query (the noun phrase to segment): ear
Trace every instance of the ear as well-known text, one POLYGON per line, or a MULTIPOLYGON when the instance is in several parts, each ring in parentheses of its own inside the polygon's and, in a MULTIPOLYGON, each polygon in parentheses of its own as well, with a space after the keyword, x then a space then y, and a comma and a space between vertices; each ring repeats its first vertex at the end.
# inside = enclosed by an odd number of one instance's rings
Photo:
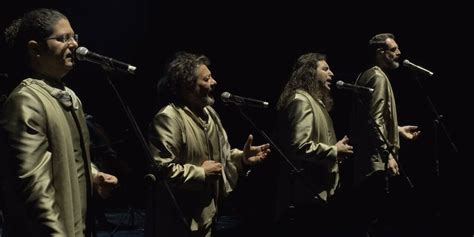
POLYGON ((382 54, 386 51, 382 48, 378 48, 377 51, 377 53, 382 54))
POLYGON ((38 42, 34 40, 30 40, 27 45, 28 51, 29 54, 31 58, 37 57, 41 56, 41 51, 40 46, 38 42))

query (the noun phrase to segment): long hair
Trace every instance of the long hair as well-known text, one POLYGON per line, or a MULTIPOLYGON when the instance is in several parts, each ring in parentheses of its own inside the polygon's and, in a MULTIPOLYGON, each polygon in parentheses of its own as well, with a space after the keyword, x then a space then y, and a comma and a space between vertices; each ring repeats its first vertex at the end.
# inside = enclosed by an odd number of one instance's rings
POLYGON ((177 52, 166 66, 165 70, 164 75, 159 81, 157 85, 158 92, 159 96, 159 101, 161 105, 166 104, 172 102, 181 100, 180 95, 181 91, 190 89, 194 87, 198 78, 196 73, 199 66, 203 65, 210 66, 210 60, 206 56, 193 54, 185 52, 177 52))
POLYGON ((305 91, 311 95, 315 99, 321 99, 325 105, 327 110, 330 111, 333 105, 333 101, 328 90, 324 86, 323 82, 317 79, 317 67, 321 61, 326 60, 326 55, 319 53, 308 53, 299 57, 293 67, 293 71, 289 81, 287 82, 279 99, 277 105, 277 110, 283 110, 289 103, 294 96, 295 92, 299 89, 305 91))
POLYGON ((16 74, 27 73, 30 69, 30 61, 27 44, 31 40, 37 41, 40 45, 44 45, 43 43, 44 39, 51 35, 53 31, 53 28, 58 21, 62 19, 66 19, 68 18, 56 10, 42 8, 30 11, 24 14, 22 17, 15 20, 6 28, 4 33, 6 42, 9 52, 8 52, 12 60, 12 66, 16 66, 15 71, 10 72, 16 74))

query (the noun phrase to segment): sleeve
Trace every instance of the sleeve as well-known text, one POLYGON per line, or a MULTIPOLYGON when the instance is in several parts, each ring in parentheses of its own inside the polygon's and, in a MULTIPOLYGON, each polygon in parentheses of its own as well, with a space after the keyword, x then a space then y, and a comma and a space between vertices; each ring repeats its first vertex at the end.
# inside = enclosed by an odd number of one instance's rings
POLYGON ((383 151, 387 149, 387 145, 384 141, 384 137, 387 138, 388 133, 386 125, 385 117, 387 112, 387 101, 389 97, 388 80, 384 77, 375 73, 367 81, 366 86, 374 88, 374 92, 371 97, 369 103, 369 115, 373 120, 376 126, 372 126, 376 146, 379 151, 383 151))
POLYGON ((296 158, 312 162, 316 162, 330 160, 332 161, 336 159, 337 155, 337 149, 335 145, 330 145, 322 143, 316 140, 312 139, 314 133, 318 134, 318 129, 320 128, 313 126, 319 121, 314 121, 315 117, 313 113, 311 105, 306 101, 299 99, 295 99, 290 102, 286 109, 286 119, 288 123, 289 129, 288 133, 289 137, 289 147, 292 154, 296 154, 296 158))
POLYGON ((95 180, 96 177, 100 171, 100 169, 95 164, 91 162, 91 172, 92 180, 95 180))
POLYGON ((230 152, 230 158, 234 168, 239 175, 242 175, 244 172, 245 167, 243 163, 244 154, 242 150, 236 148, 232 148, 230 152))
POLYGON ((43 105, 39 103, 39 99, 32 95, 23 91, 12 96, 4 105, 1 124, 7 137, 8 146, 11 155, 8 162, 12 180, 17 188, 19 197, 17 201, 25 207, 29 219, 34 221, 36 230, 31 232, 46 233, 50 236, 66 236, 64 227, 61 223, 57 204, 55 200, 55 189, 53 183, 52 172, 52 155, 49 149, 49 143, 47 133, 47 123, 43 105))
POLYGON ((183 137, 184 135, 177 119, 172 118, 164 113, 160 113, 155 116, 150 127, 149 136, 150 149, 156 162, 162 169, 160 175, 163 175, 169 179, 170 183, 178 188, 188 190, 198 190, 204 188, 205 178, 205 172, 203 168, 199 166, 187 163, 186 164, 187 157, 180 157, 186 154, 181 154, 182 147, 184 147, 183 137))

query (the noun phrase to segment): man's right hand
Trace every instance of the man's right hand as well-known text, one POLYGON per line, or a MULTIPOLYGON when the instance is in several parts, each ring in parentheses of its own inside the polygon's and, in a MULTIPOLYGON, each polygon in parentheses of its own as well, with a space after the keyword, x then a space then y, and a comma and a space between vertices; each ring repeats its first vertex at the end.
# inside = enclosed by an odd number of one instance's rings
POLYGON ((353 147, 348 144, 349 140, 350 139, 346 136, 344 136, 344 138, 340 140, 335 144, 337 149, 337 160, 340 162, 346 159, 349 155, 353 154, 353 147))
POLYGON ((204 170, 206 175, 206 177, 213 176, 217 176, 221 175, 222 165, 222 164, 213 160, 206 160, 202 163, 201 167, 205 169, 204 170))
POLYGON ((389 173, 391 176, 395 176, 400 174, 397 162, 393 157, 391 153, 389 156, 388 163, 388 169, 389 173))

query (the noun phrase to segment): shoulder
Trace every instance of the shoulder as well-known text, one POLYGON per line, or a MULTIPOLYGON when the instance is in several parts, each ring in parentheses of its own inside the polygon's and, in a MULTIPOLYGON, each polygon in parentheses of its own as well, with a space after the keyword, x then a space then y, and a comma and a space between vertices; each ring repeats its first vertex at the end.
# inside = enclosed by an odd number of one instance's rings
POLYGON ((162 121, 172 122, 173 121, 179 121, 183 119, 181 113, 180 115, 180 111, 183 111, 183 108, 176 106, 173 104, 168 104, 160 109, 159 112, 156 113, 153 120, 155 124, 156 123, 162 121))
POLYGON ((7 106, 12 105, 16 107, 19 106, 26 104, 36 104, 34 105, 40 104, 39 101, 41 100, 40 96, 41 94, 36 88, 32 88, 32 86, 30 83, 23 81, 11 92, 9 96, 5 102, 5 106, 7 106))
POLYGON ((297 90, 295 93, 294 97, 293 97, 291 102, 289 103, 294 103, 299 104, 303 103, 306 104, 317 103, 317 102, 308 92, 301 90, 297 90))
POLYGON ((385 74, 379 67, 375 66, 364 71, 359 80, 357 84, 372 87, 381 86, 387 83, 388 79, 385 74))
POLYGON ((316 102, 315 101, 311 95, 310 95, 306 92, 301 90, 297 90, 293 96, 291 98, 286 108, 287 111, 293 112, 296 110, 305 110, 311 108, 311 104, 316 102))
POLYGON ((3 104, 1 109, 1 113, 0 117, 5 120, 2 122, 8 121, 12 123, 16 123, 20 120, 24 121, 28 120, 30 123, 32 119, 38 121, 37 119, 46 115, 46 111, 48 107, 45 104, 44 97, 40 95, 37 91, 30 88, 21 84, 12 91, 7 99, 3 104))
POLYGON ((360 80, 365 81, 363 80, 367 80, 376 76, 377 76, 378 72, 378 70, 376 66, 372 67, 368 69, 363 72, 360 78, 360 80))

